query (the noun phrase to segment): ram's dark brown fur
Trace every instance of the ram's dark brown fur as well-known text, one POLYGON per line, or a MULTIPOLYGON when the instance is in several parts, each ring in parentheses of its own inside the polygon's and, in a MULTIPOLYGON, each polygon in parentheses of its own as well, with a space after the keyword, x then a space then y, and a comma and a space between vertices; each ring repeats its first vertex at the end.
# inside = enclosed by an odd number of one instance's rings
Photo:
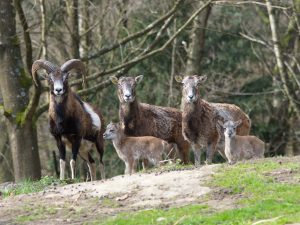
MULTIPOLYGON (((56 140, 57 146, 60 152, 60 159, 63 160, 63 168, 66 154, 65 144, 62 138, 66 139, 71 143, 72 149, 72 159, 75 163, 78 153, 87 162, 90 169, 94 161, 89 152, 83 151, 80 147, 82 138, 94 143, 100 156, 100 170, 102 178, 104 178, 103 162, 102 160, 104 151, 103 148, 104 141, 103 140, 103 134, 105 130, 103 116, 96 108, 87 103, 82 101, 69 87, 68 82, 68 77, 72 69, 77 69, 84 70, 80 72, 85 72, 83 63, 78 60, 74 59, 68 61, 59 68, 47 61, 43 60, 39 60, 35 61, 32 67, 32 73, 34 81, 37 83, 36 74, 37 70, 41 69, 45 69, 48 75, 48 80, 50 88, 49 119, 50 131, 56 140), (56 94, 55 83, 56 82, 60 83, 61 91, 62 94, 56 94), (93 123, 96 117, 96 121, 100 123, 98 127, 93 123)), ((95 179, 96 172, 90 170, 92 179, 95 179)), ((74 178, 74 165, 71 164, 72 174, 72 178, 74 178)), ((61 179, 64 179, 64 175, 61 175, 61 179)), ((62 171, 62 163, 60 160, 61 169, 62 171)))

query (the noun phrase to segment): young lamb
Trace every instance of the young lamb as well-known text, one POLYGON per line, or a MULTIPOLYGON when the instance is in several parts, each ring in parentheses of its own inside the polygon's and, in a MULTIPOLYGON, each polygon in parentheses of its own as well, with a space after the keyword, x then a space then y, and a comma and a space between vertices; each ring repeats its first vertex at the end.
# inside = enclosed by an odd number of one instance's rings
POLYGON ((187 164, 189 160, 189 146, 188 142, 184 140, 182 133, 182 116, 180 110, 168 107, 156 106, 138 102, 135 91, 137 85, 144 77, 141 75, 136 77, 122 77, 119 79, 114 76, 110 77, 112 83, 116 84, 118 88, 118 96, 120 105, 119 112, 119 117, 120 121, 125 127, 125 134, 129 136, 153 136, 169 142, 176 143, 180 157, 183 163, 187 164))
POLYGON ((228 160, 229 164, 233 164, 237 162, 237 161, 249 159, 254 158, 264 158, 265 144, 262 140, 254 136, 242 136, 236 135, 236 131, 237 127, 241 124, 242 120, 239 120, 235 122, 233 121, 228 121, 223 124, 220 120, 218 123, 219 129, 224 131, 225 141, 225 154, 228 160))
POLYGON ((65 179, 65 161, 66 153, 65 142, 61 139, 63 138, 67 139, 72 145, 72 158, 70 162, 72 178, 73 180, 75 176, 75 164, 78 153, 87 162, 92 180, 96 180, 95 162, 90 153, 82 150, 80 147, 83 139, 88 141, 94 144, 100 156, 100 171, 102 179, 105 178, 103 161, 102 160, 104 151, 103 144, 104 121, 101 113, 88 103, 81 100, 71 89, 68 84, 68 77, 73 69, 85 74, 85 66, 79 59, 73 59, 66 62, 60 67, 58 67, 48 61, 39 59, 32 64, 32 74, 34 82, 37 84, 37 71, 43 68, 46 72, 50 90, 49 117, 50 131, 55 138, 60 155, 60 179, 65 179))
POLYGON ((124 160, 125 166, 125 174, 131 174, 135 172, 136 168, 136 164, 138 160, 142 159, 146 159, 155 166, 159 165, 163 155, 169 155, 171 151, 174 151, 174 146, 163 140, 152 136, 129 137, 124 134, 124 130, 119 123, 108 123, 105 133, 103 135, 104 139, 112 140, 115 149, 120 159, 124 160))
POLYGON ((196 75, 192 76, 175 76, 176 81, 183 84, 182 95, 182 130, 184 138, 192 145, 195 157, 195 165, 199 167, 201 160, 201 148, 206 145, 207 149, 206 163, 210 164, 217 147, 220 137, 216 124, 218 120, 224 121, 231 120, 242 120, 241 125, 237 130, 237 134, 242 135, 248 135, 250 130, 251 123, 249 117, 238 107, 232 104, 212 103, 206 101, 201 98, 199 91, 199 84, 203 83, 208 78, 205 76, 199 76, 196 75))

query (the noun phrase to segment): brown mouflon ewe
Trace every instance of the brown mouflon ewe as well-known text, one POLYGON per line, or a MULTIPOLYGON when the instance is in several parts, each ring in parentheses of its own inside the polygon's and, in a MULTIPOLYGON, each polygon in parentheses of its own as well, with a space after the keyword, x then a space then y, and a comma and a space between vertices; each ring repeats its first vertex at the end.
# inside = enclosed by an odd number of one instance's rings
POLYGON ((242 122, 243 121, 239 120, 235 122, 233 121, 228 121, 223 124, 221 121, 218 121, 218 129, 222 130, 224 132, 225 140, 225 154, 228 160, 229 164, 233 164, 241 160, 245 160, 253 158, 264 158, 265 144, 262 140, 254 136, 242 136, 236 135, 237 126, 238 128, 242 122))
POLYGON ((148 136, 130 137, 126 136, 123 129, 119 123, 108 123, 105 133, 103 135, 104 139, 112 140, 114 148, 115 148, 119 158, 123 160, 125 164, 125 174, 131 174, 135 172, 136 168, 136 164, 138 160, 142 159, 146 159, 155 166, 159 165, 163 155, 169 155, 171 151, 174 151, 175 147, 167 142, 161 139, 152 136, 148 136))
POLYGON ((183 84, 182 95, 182 128, 184 138, 191 144, 195 157, 195 165, 199 167, 201 160, 201 149, 203 146, 207 147, 207 154, 206 161, 209 165, 212 161, 220 136, 216 126, 218 120, 224 121, 231 120, 242 120, 241 124, 237 130, 237 134, 242 135, 248 135, 250 130, 251 123, 249 117, 238 107, 232 104, 212 103, 206 101, 201 98, 199 91, 199 85, 206 81, 207 77, 194 75, 192 76, 175 76, 176 81, 183 84))
POLYGON ((60 179, 65 179, 65 163, 66 151, 65 142, 61 139, 64 138, 71 143, 72 154, 72 158, 70 162, 72 178, 74 180, 75 172, 75 163, 78 153, 87 162, 92 180, 96 180, 95 162, 91 155, 88 151, 81 151, 80 145, 83 139, 93 143, 95 145, 100 157, 100 171, 102 179, 105 178, 103 161, 102 160, 104 152, 103 145, 104 121, 101 113, 88 103, 81 100, 71 89, 68 84, 68 78, 73 70, 85 73, 85 66, 79 59, 72 59, 66 62, 60 67, 55 66, 54 64, 48 61, 40 59, 34 62, 32 66, 32 74, 35 84, 37 84, 37 71, 43 69, 45 70, 47 74, 46 78, 50 87, 49 120, 51 134, 54 136, 59 150, 60 160, 60 179))
POLYGON ((125 134, 129 136, 153 136, 169 142, 176 143, 180 157, 183 163, 187 164, 189 155, 189 143, 184 140, 182 133, 182 116, 180 110, 168 107, 156 106, 138 102, 135 91, 137 84, 143 79, 142 75, 135 77, 122 77, 119 79, 114 76, 110 77, 112 83, 116 84, 118 88, 118 96, 120 104, 119 113, 120 122, 125 126, 125 134))

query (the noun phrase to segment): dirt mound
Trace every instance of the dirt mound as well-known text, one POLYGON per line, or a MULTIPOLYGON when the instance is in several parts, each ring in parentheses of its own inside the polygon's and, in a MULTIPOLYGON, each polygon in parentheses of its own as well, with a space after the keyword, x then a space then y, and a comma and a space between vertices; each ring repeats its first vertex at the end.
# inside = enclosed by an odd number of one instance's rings
POLYGON ((5 223, 10 223, 27 222, 33 224, 62 224, 66 223, 79 224, 85 221, 91 221, 94 219, 116 214, 123 211, 130 211, 157 207, 164 208, 198 202, 201 197, 211 191, 210 187, 205 186, 205 182, 209 179, 219 165, 211 165, 191 170, 187 170, 158 173, 151 173, 147 174, 143 173, 125 176, 119 176, 103 181, 97 181, 93 182, 72 184, 59 187, 53 187, 42 192, 37 193, 6 198, 0 202, 0 224, 5 223))

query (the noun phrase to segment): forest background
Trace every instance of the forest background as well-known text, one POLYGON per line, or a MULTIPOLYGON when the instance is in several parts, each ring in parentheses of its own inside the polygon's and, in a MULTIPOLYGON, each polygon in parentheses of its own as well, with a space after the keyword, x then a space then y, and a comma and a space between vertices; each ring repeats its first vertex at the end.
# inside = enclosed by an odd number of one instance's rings
MULTIPOLYGON (((55 0, 51 1, 39 0, 8 0, 0 2, 0 144, 0 183, 13 180, 38 179, 43 175, 57 175, 55 163, 57 148, 49 131, 47 114, 48 92, 46 82, 42 81, 43 89, 38 88, 33 85, 30 72, 33 60, 42 58, 59 65, 72 58, 78 58, 85 62, 88 70, 84 84, 81 75, 71 78, 70 83, 83 99, 96 105, 103 113, 106 123, 118 120, 118 100, 115 86, 110 83, 109 76, 144 75, 144 79, 137 87, 137 95, 139 100, 150 104, 180 108, 181 96, 181 86, 174 81, 174 75, 204 74, 208 75, 208 80, 201 88, 201 93, 204 99, 213 102, 223 102, 236 104, 250 116, 252 123, 251 133, 258 136, 267 143, 266 156, 300 154, 299 144, 300 140, 299 124, 300 98, 299 92, 300 84, 299 42, 300 22, 300 0, 231 1, 231 0, 210 1, 182 0, 55 0)), ((110 142, 106 142, 104 159, 107 176, 111 177, 122 173, 124 165, 117 155, 110 142)), ((79 160, 78 171, 83 180, 86 169, 84 164, 79 160)))

